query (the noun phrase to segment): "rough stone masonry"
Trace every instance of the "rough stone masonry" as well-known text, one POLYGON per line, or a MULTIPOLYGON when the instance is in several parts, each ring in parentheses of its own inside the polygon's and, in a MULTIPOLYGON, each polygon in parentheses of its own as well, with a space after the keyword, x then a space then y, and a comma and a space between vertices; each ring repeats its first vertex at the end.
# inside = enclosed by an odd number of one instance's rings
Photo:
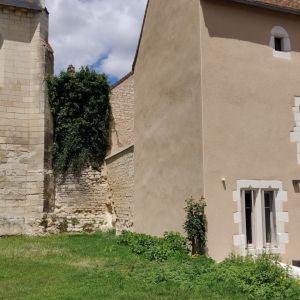
POLYGON ((111 149, 101 170, 86 169, 79 178, 69 175, 63 181, 60 177, 55 179, 55 190, 54 201, 49 207, 49 211, 45 212, 40 223, 44 232, 56 233, 62 231, 75 232, 114 229, 118 232, 132 229, 133 225, 133 194, 134 172, 134 148, 133 144, 134 108, 134 82, 133 75, 130 74, 113 87, 110 101, 112 110, 111 135, 111 149))
POLYGON ((113 88, 111 99, 113 119, 111 125, 111 150, 101 170, 86 169, 78 179, 70 175, 64 180, 54 178, 52 170, 51 148, 53 139, 52 120, 45 83, 45 75, 53 72, 53 52, 48 43, 48 13, 42 0, 24 1, 0 0, 0 7, 0 235, 56 233, 63 231, 93 231, 99 229, 115 229, 119 231, 132 228, 133 164, 133 76, 128 76, 113 88))
POLYGON ((48 44, 48 13, 42 6, 18 7, 10 5, 9 1, 0 1, 0 8, 0 149, 0 235, 23 233, 33 234, 36 229, 36 221, 43 212, 47 185, 46 181, 51 178, 48 171, 51 161, 49 153, 49 142, 51 138, 51 117, 46 99, 44 78, 47 72, 52 72, 52 65, 53 57, 51 48, 48 44))

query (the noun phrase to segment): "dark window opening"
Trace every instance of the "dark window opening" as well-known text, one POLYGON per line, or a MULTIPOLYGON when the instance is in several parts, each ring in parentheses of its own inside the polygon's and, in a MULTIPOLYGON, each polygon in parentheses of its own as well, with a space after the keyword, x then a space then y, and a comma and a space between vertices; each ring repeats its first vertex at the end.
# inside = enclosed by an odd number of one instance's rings
POLYGON ((283 51, 283 39, 281 38, 275 37, 275 50, 278 51, 283 51))
POLYGON ((253 206, 253 201, 252 197, 253 193, 252 191, 245 191, 245 211, 246 221, 246 236, 247 244, 249 245, 253 244, 253 233, 252 229, 253 223, 252 225, 253 206))
POLYGON ((298 260, 293 260, 292 263, 292 265, 296 267, 300 267, 300 261, 298 260))
POLYGON ((264 191, 263 196, 264 194, 264 200, 265 226, 265 243, 268 244, 272 244, 276 243, 276 228, 275 209, 274 200, 275 192, 273 191, 264 191))

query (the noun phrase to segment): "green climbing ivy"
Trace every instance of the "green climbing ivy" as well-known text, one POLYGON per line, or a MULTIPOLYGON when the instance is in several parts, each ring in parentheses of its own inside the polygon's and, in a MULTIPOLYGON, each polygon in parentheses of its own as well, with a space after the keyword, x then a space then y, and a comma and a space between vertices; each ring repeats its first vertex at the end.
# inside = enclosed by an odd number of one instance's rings
POLYGON ((86 167, 100 168, 105 158, 109 145, 110 104, 109 103, 110 87, 106 76, 91 70, 87 67, 83 67, 77 72, 62 72, 57 76, 47 77, 49 100, 54 121, 53 167, 56 173, 63 174, 70 172, 78 175, 86 167))

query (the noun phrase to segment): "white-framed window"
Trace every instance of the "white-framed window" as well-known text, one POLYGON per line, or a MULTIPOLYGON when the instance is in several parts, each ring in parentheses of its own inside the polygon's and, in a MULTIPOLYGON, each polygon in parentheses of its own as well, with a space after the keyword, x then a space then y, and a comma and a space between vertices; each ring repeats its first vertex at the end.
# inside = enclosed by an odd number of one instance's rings
POLYGON ((270 189, 267 190, 263 189, 241 189, 241 194, 243 210, 242 218, 243 226, 243 230, 245 238, 245 244, 247 250, 255 249, 260 243, 266 249, 277 247, 277 240, 276 217, 275 198, 278 191, 270 189))
POLYGON ((288 242, 288 235, 285 231, 285 223, 288 222, 288 212, 284 211, 284 204, 287 200, 287 192, 282 190, 282 182, 278 181, 258 180, 237 180, 237 190, 233 192, 233 199, 237 205, 237 210, 233 213, 234 223, 238 225, 238 234, 233 234, 233 240, 234 246, 239 248, 239 254, 244 255, 248 253, 253 254, 257 254, 265 252, 278 253, 285 253, 285 246, 288 242))
POLYGON ((283 27, 279 26, 276 26, 272 28, 270 42, 269 41, 270 46, 273 50, 273 56, 275 57, 289 59, 291 58, 291 53, 290 55, 291 49, 291 44, 289 36, 287 32, 283 27))

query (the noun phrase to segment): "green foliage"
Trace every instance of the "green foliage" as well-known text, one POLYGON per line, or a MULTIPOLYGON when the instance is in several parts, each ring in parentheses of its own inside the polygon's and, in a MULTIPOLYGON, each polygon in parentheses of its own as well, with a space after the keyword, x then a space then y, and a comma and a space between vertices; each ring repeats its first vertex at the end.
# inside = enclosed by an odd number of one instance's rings
POLYGON ((264 254, 255 258, 250 256, 244 257, 236 256, 232 255, 214 268, 211 272, 202 278, 202 281, 207 282, 214 280, 218 283, 216 286, 227 293, 249 295, 249 299, 300 299, 300 289, 295 280, 288 277, 288 271, 279 265, 279 257, 272 255, 264 254))
POLYGON ((231 300, 265 299, 272 300, 300 300, 300 287, 294 280, 287 277, 287 272, 276 264, 277 257, 265 255, 256 258, 248 257, 244 258, 233 256, 218 264, 208 257, 200 256, 177 255, 164 261, 150 261, 142 255, 134 255, 129 247, 119 243, 121 237, 115 236, 113 232, 105 233, 99 232, 95 234, 50 235, 42 237, 4 237, 0 239, 0 299, 32 300, 49 299, 71 300, 91 299, 124 300, 122 299, 181 300, 197 299, 231 300), (42 283, 47 283, 47 289, 42 283))
POLYGON ((87 233, 91 233, 95 231, 94 226, 95 225, 91 223, 87 223, 83 225, 83 231, 87 233))
POLYGON ((133 253, 136 254, 145 256, 148 259, 152 261, 164 261, 172 257, 186 255, 187 253, 186 243, 185 240, 180 234, 171 232, 169 233, 165 233, 163 238, 153 237, 148 235, 142 234, 132 233, 125 230, 119 238, 119 243, 128 246, 133 253))
POLYGON ((79 220, 76 218, 72 218, 71 221, 72 226, 74 227, 79 224, 80 224, 79 220))
POLYGON ((186 201, 186 209, 185 207, 186 215, 186 220, 184 226, 184 228, 187 234, 187 237, 192 247, 192 254, 204 254, 207 240, 206 234, 207 232, 207 220, 205 214, 205 210, 206 204, 204 199, 197 201, 191 198, 186 201))
POLYGON ((66 218, 65 218, 58 224, 58 228, 60 233, 64 233, 68 231, 68 222, 66 218))
POLYGON ((106 76, 98 74, 86 67, 75 73, 62 72, 57 76, 47 78, 49 99, 54 120, 54 142, 53 149, 54 169, 57 173, 64 174, 68 172, 78 174, 85 168, 90 166, 94 168, 100 168, 106 155, 109 145, 109 134, 110 112, 109 98, 110 88, 106 76))

